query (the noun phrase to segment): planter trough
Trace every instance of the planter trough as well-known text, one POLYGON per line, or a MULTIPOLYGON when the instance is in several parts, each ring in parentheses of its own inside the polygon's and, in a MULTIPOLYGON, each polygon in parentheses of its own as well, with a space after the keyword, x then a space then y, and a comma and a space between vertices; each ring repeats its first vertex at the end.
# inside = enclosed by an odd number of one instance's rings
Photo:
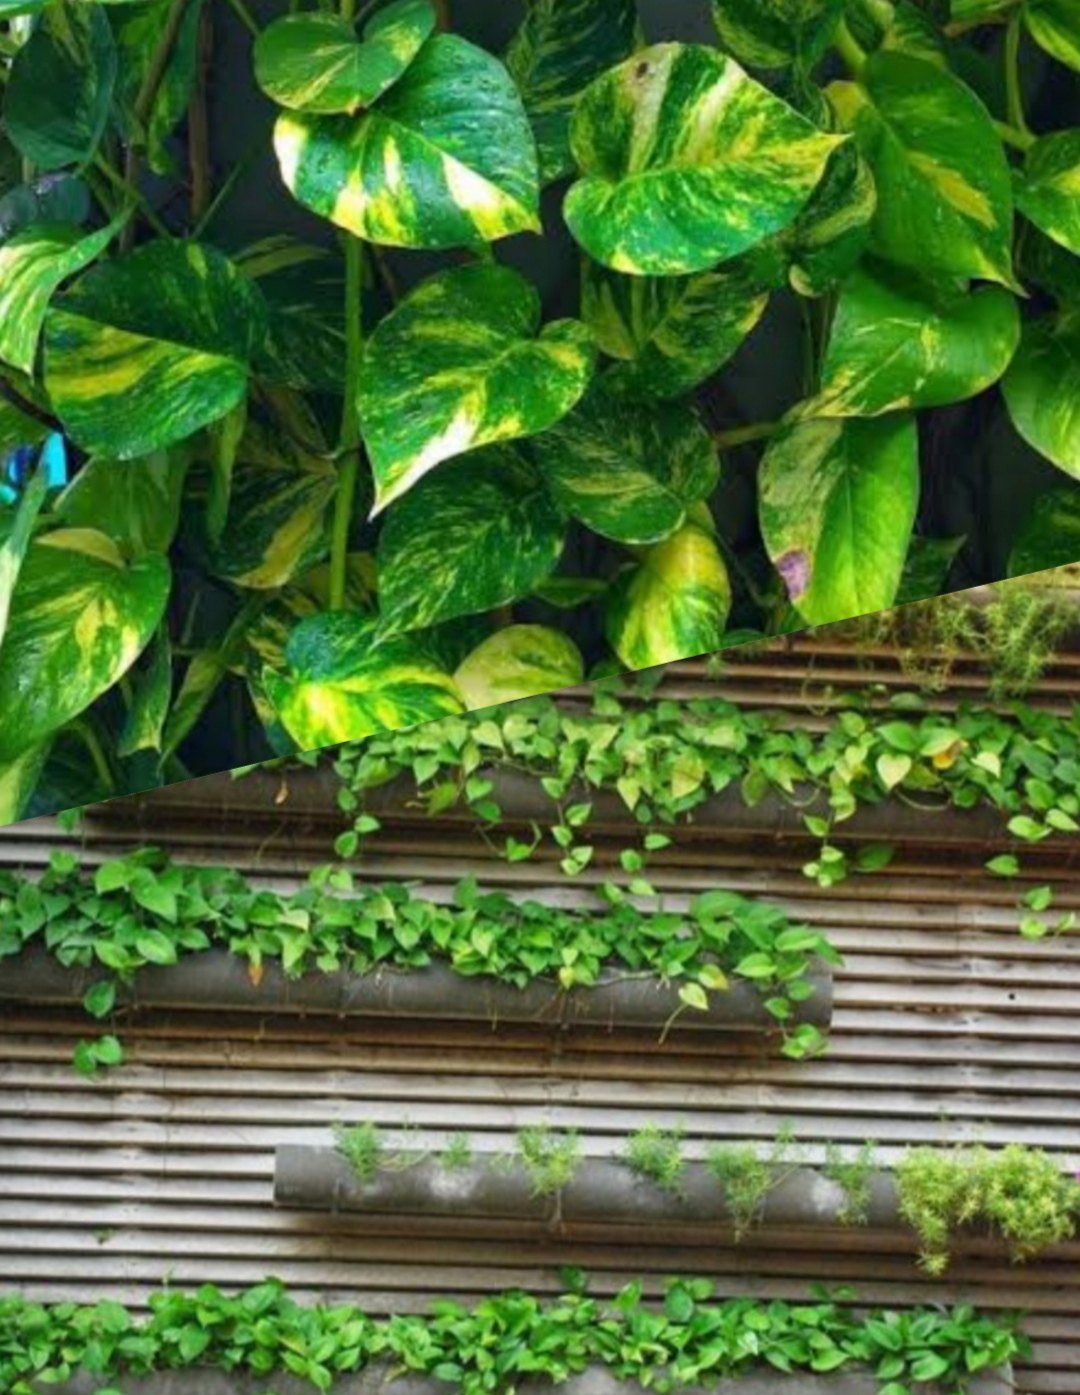
MULTIPOLYGON (((252 979, 246 961, 223 950, 192 955, 173 966, 140 969, 131 984, 119 987, 117 1004, 153 1008, 238 1010, 247 1012, 325 1014, 340 1017, 384 1017, 534 1024, 556 1027, 633 1028, 662 1030, 676 1012, 678 1027, 713 1032, 775 1033, 779 1026, 764 1007, 762 996, 750 982, 736 979, 726 991, 710 993, 708 1010, 687 1009, 680 1004, 677 984, 664 984, 652 977, 613 977, 592 987, 564 990, 550 980, 536 980, 523 989, 486 977, 464 977, 440 963, 409 971, 380 968, 369 974, 313 973, 291 980, 275 962, 267 963, 258 985, 252 979)), ((0 999, 52 1004, 77 1002, 92 984, 110 976, 103 968, 67 968, 38 950, 0 963, 0 999)), ((817 960, 806 978, 814 991, 796 1006, 789 1024, 808 1023, 825 1029, 831 1020, 833 1003, 831 967, 817 960)))

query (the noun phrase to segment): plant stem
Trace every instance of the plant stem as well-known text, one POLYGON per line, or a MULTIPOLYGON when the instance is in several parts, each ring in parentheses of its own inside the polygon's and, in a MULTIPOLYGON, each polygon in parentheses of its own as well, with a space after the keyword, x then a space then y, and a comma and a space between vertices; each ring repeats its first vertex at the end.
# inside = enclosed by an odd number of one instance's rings
POLYGON ((1008 121, 1016 131, 1026 137, 1031 135, 1025 119, 1019 68, 1022 10, 1018 8, 1011 17, 1007 27, 1005 45, 1005 78, 1006 84, 1008 121))
MULTIPOLYGON (((151 56, 147 70, 133 104, 134 130, 128 144, 125 161, 124 178, 133 191, 137 189, 145 140, 145 133, 174 49, 178 40, 188 0, 172 0, 159 41, 151 56)), ((128 224, 123 236, 123 247, 130 247, 134 233, 133 225, 128 224)))
POLYGON ((112 186, 124 194, 129 203, 140 212, 159 237, 171 238, 172 234, 140 191, 133 185, 101 155, 94 155, 93 164, 112 186))
POLYGON ((762 422, 743 427, 714 433, 713 440, 719 449, 736 447, 767 439, 774 435, 780 427, 781 422, 762 422))
POLYGON ((193 228, 199 225, 206 215, 212 200, 211 156, 207 89, 213 50, 212 9, 205 4, 199 15, 197 41, 196 72, 188 113, 189 161, 191 180, 190 207, 190 223, 193 228))
POLYGON ((78 719, 71 723, 71 729, 79 736, 91 758, 96 773, 106 792, 111 794, 115 789, 115 780, 101 743, 90 721, 85 719, 78 719))
POLYGON ((261 32, 258 24, 252 15, 244 0, 228 0, 230 6, 243 26, 253 38, 258 38, 261 32))
POLYGON ((339 477, 332 532, 329 603, 331 611, 343 609, 345 601, 349 536, 358 477, 361 441, 357 401, 363 340, 363 284, 364 246, 360 240, 350 235, 345 244, 346 270, 345 302, 346 324, 346 366, 343 413, 339 447, 339 477))
POLYGON ((845 20, 841 19, 835 33, 834 45, 841 57, 851 72, 856 76, 860 74, 866 62, 867 56, 852 34, 845 20))
POLYGON ((994 121, 993 124, 998 134, 1002 140, 1014 148, 1025 153, 1034 145, 1036 137, 1030 132, 1018 129, 1006 122, 994 121))

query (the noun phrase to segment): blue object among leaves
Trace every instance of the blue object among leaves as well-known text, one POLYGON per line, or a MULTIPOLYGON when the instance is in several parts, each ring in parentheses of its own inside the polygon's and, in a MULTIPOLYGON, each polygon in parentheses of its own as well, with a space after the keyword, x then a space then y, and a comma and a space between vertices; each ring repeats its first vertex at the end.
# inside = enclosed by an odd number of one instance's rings
POLYGON ((68 463, 66 447, 63 436, 53 433, 41 447, 19 447, 9 453, 0 464, 0 503, 14 503, 38 461, 45 473, 47 487, 51 488, 63 486, 68 482, 68 463))

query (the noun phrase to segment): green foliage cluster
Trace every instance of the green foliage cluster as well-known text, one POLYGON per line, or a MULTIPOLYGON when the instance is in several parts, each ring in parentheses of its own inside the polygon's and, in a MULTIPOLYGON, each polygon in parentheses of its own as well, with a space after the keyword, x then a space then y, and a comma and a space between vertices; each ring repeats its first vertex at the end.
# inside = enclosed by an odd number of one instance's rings
MULTIPOLYGON (((98 968, 102 976, 85 992, 84 1007, 99 1020, 113 1014, 119 987, 146 965, 168 966, 207 950, 220 948, 247 961, 255 975, 268 963, 278 963, 288 976, 343 971, 365 975, 382 966, 411 971, 439 961, 464 977, 488 976, 521 988, 540 978, 568 989, 595 985, 603 976, 648 976, 679 984, 684 1009, 701 1010, 736 977, 755 985, 776 1022, 789 1056, 821 1051, 823 1034, 810 1024, 787 1024, 797 1004, 813 990, 806 976, 816 958, 838 963, 839 956, 824 936, 791 921, 777 907, 721 890, 700 894, 684 912, 641 911, 615 888, 613 902, 594 912, 561 908, 482 889, 470 878, 459 882, 448 905, 424 899, 403 883, 357 884, 344 868, 319 868, 300 891, 285 894, 253 886, 231 869, 180 866, 150 847, 87 872, 70 852, 55 851, 40 881, 12 871, 0 871, 0 962, 40 946, 62 965, 98 968)), ((120 1062, 119 1044, 110 1037, 80 1045, 76 1063, 85 1071, 120 1062)))
POLYGON ((249 1373, 268 1379, 290 1373, 326 1393, 336 1377, 379 1362, 446 1381, 466 1395, 511 1395, 520 1380, 545 1374, 556 1384, 594 1364, 664 1393, 763 1368, 787 1372, 828 1372, 866 1364, 877 1374, 881 1395, 913 1395, 924 1382, 940 1380, 949 1391, 962 1392, 969 1377, 1027 1354, 1030 1345, 1012 1318, 981 1316, 968 1306, 855 1314, 843 1306, 854 1297, 848 1289, 796 1303, 739 1298, 718 1300, 708 1280, 670 1280, 661 1306, 644 1301, 640 1284, 631 1284, 606 1303, 587 1294, 581 1273, 568 1272, 568 1292, 545 1302, 522 1292, 495 1294, 470 1309, 444 1299, 427 1315, 397 1315, 380 1321, 349 1305, 308 1307, 292 1299, 281 1285, 271 1280, 232 1297, 208 1284, 191 1294, 169 1288, 149 1295, 150 1315, 139 1319, 114 1302, 41 1306, 15 1295, 0 1296, 0 1386, 10 1395, 36 1395, 38 1385, 61 1383, 82 1367, 113 1389, 123 1389, 124 1378, 151 1372, 202 1368, 249 1373))
POLYGON ((1072 1238, 1080 1224, 1080 1182, 1062 1174, 1059 1164, 1043 1152, 1013 1144, 1001 1150, 961 1146, 950 1149, 917 1148, 907 1151, 898 1165, 897 1176, 902 1215, 917 1231, 921 1248, 921 1263, 935 1277, 947 1269, 950 1244, 960 1230, 988 1227, 1004 1238, 1013 1262, 1023 1261, 1050 1245, 1072 1238))
MULTIPOLYGON (((863 705, 854 695, 821 732, 796 729, 783 712, 747 710, 715 696, 680 702, 653 694, 641 679, 628 689, 621 679, 594 683, 586 706, 541 696, 341 747, 334 756, 342 806, 354 827, 337 841, 340 855, 350 857, 379 822, 365 807, 366 794, 398 778, 415 787, 423 807, 433 816, 461 803, 486 824, 496 828, 504 818, 496 779, 502 771, 526 776, 552 801, 550 835, 563 854, 562 870, 576 876, 593 860, 587 831, 596 795, 613 794, 641 829, 644 854, 664 847, 671 840, 657 829, 697 818, 710 799, 732 789, 750 807, 770 794, 822 812, 805 814, 805 828, 826 845, 806 873, 828 887, 851 871, 846 853, 826 842, 832 829, 864 806, 892 798, 915 800, 930 820, 935 808, 988 806, 1001 812, 1006 831, 1021 844, 1036 843, 1054 833, 1080 833, 1080 707, 1066 718, 1013 701, 1006 712, 961 703, 955 714, 925 712, 919 694, 895 694, 884 710, 863 705)), ((536 827, 531 845, 511 836, 503 846, 510 861, 528 857, 542 839, 536 827)), ((889 862, 890 850, 871 846, 856 861, 856 870, 872 870, 889 862)), ((629 848, 622 864, 636 873, 643 869, 643 854, 629 848)))
MULTIPOLYGON (((324 746, 564 686, 604 659, 634 669, 721 648, 737 621, 764 634, 865 613, 945 589, 955 540, 918 536, 925 440, 940 411, 977 399, 1062 476, 1012 538, 1014 568, 1075 559, 1080 393, 1080 129, 1036 117, 1025 75, 1032 61, 1071 94, 1080 65, 1080 21, 1070 0, 696 0, 716 42, 672 42, 667 18, 647 34, 635 0, 528 0, 518 30, 498 56, 456 31, 434 0, 304 0, 258 20, 243 0, 2 0, 0 10, 0 453, 63 432, 75 477, 55 494, 39 469, 0 512, 0 820, 153 786, 193 770, 324 746), (746 342, 770 311, 780 359, 803 364, 778 381, 774 421, 733 421, 724 378, 744 372, 746 342), (256 236, 248 168, 273 149, 283 227, 300 206, 312 216, 305 236, 256 236), (256 146, 237 160, 208 114, 255 91, 256 146), (572 315, 553 319, 520 265, 531 259, 572 315), (233 735, 227 754, 206 754, 217 730, 261 732, 255 745, 233 735)), ((259 234, 279 215, 259 209, 259 234)))

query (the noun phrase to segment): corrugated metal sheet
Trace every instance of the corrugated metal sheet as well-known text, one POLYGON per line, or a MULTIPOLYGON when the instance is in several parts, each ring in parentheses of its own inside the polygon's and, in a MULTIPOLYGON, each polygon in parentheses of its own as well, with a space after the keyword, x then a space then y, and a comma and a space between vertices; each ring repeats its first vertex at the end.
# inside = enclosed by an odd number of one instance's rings
MULTIPOLYGON (((649 1121, 684 1125, 691 1156, 716 1139, 769 1140, 789 1122, 815 1162, 827 1143, 879 1138, 885 1164, 907 1143, 960 1139, 1037 1144, 1080 1166, 1080 938, 1029 943, 1017 935, 1013 890, 981 873, 984 847, 905 845, 890 870, 820 894, 799 873, 802 851, 791 842, 728 830, 669 849, 652 879, 671 900, 717 884, 771 897, 830 934, 843 953, 829 1055, 821 1062, 791 1063, 731 1037, 707 1042, 675 1033, 662 1048, 644 1034, 353 1022, 208 1013, 135 1014, 123 1027, 131 1064, 93 1083, 79 1079, 67 1062, 87 1023, 76 1010, 9 1009, 0 1024, 0 1281, 42 1298, 114 1296, 136 1304, 158 1282, 243 1284, 273 1272, 305 1294, 359 1299, 376 1311, 423 1308, 435 1293, 468 1298, 507 1284, 554 1292, 561 1263, 582 1264, 606 1290, 646 1270, 656 1281, 677 1270, 710 1274, 724 1290, 800 1297, 817 1281, 853 1283, 864 1301, 906 1303, 969 1299, 987 1309, 1027 1308, 1036 1358, 1018 1377, 1019 1390, 1059 1395, 1080 1393, 1080 1244, 1061 1248, 1033 1265, 1012 1268, 994 1246, 972 1241, 942 1285, 921 1277, 899 1236, 869 1231, 755 1233, 740 1245, 633 1251, 610 1243, 572 1247, 520 1240, 503 1227, 472 1241, 373 1232, 360 1221, 272 1208, 273 1152, 278 1143, 327 1144, 331 1122, 370 1119, 432 1145, 465 1127, 487 1148, 503 1147, 524 1122, 578 1127, 587 1153, 604 1154, 625 1133, 649 1121)), ((88 858, 105 857, 147 835, 185 860, 228 862, 284 886, 328 854, 328 830, 290 818, 286 804, 273 822, 223 828, 153 814, 152 802, 137 824, 91 819, 80 836, 88 858)), ((564 901, 585 897, 615 848, 601 847, 597 868, 571 887, 545 859, 508 867, 463 825, 406 818, 391 821, 365 864, 365 876, 413 878, 440 897, 468 870, 487 881, 564 901)), ((727 695, 754 706, 771 701, 804 713, 820 705, 798 643, 734 663, 719 681, 727 695)), ((0 860, 34 866, 71 839, 45 819, 0 834, 0 860)), ((1070 848, 1052 870, 1060 905, 1080 908, 1080 866, 1070 848)), ((674 667, 666 691, 716 690, 699 663, 674 667)), ((1049 700, 1065 705, 1080 669, 1080 656, 1065 662, 1049 700)), ((832 682, 850 685, 852 664, 843 652, 827 656, 832 682)))

